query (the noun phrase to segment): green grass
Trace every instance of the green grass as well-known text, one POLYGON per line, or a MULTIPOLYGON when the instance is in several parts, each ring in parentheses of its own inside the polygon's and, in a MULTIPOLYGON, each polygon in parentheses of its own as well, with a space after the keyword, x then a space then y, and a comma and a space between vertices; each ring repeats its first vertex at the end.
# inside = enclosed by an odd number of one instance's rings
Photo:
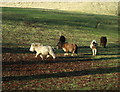
POLYGON ((20 45, 24 47, 25 44, 30 44, 33 42, 39 42, 46 45, 50 45, 55 46, 58 41, 60 32, 66 37, 68 42, 71 43, 76 43, 80 46, 86 46, 94 39, 98 41, 98 44, 101 36, 107 36, 108 40, 108 45, 112 43, 116 43, 118 40, 118 30, 117 21, 118 17, 116 16, 98 15, 90 14, 78 13, 72 12, 58 11, 42 9, 32 9, 14 8, 1 8, 3 9, 2 13, 3 17, 3 46, 5 46, 7 44, 20 44, 16 46, 20 46, 20 45), (101 23, 98 29, 95 28, 96 25, 98 21, 101 23))

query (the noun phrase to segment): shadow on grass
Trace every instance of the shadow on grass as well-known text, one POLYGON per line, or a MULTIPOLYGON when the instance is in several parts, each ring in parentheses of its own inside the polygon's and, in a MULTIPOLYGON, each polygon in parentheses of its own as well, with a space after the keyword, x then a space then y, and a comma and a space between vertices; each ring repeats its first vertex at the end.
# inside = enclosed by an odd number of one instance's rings
POLYGON ((17 47, 13 48, 15 47, 9 48, 5 48, 7 47, 3 48, 2 49, 2 53, 32 53, 28 50, 31 48, 25 48, 17 47))
MULTIPOLYGON (((110 47, 102 48, 104 47, 99 47, 98 50, 98 55, 116 55, 120 55, 120 53, 118 51, 120 47, 118 46, 108 46, 110 47), (112 54, 110 53, 109 52, 110 50, 112 53, 112 54), (115 54, 113 54, 113 53, 114 50, 115 54), (101 54, 103 53, 104 51, 104 54, 101 54), (108 53, 106 54, 107 51, 108 53), (113 49, 112 50, 112 48, 113 48, 113 49), (101 52, 102 50, 102 53, 101 52), (100 52, 100 53, 99 54, 99 52, 100 52)), ((32 53, 28 50, 31 48, 27 48, 15 47, 10 48, 6 47, 2 47, 2 53, 32 53)), ((82 53, 89 52, 91 53, 91 50, 89 46, 79 46, 78 49, 78 53, 82 53)), ((63 53, 64 53, 63 50, 59 50, 61 49, 57 50, 56 47, 54 51, 57 53, 60 53, 58 52, 63 53)), ((15 44, 10 44, 10 46, 18 46, 15 44)), ((28 46, 27 43, 26 46, 28 46)), ((20 46, 22 46, 21 44, 20 46)), ((6 46, 7 46, 7 45, 6 44, 6 46)))
POLYGON ((112 53, 114 54, 110 53, 111 54, 107 53, 105 54, 97 54, 100 55, 120 55, 120 53, 112 53))
POLYGON ((28 22, 31 24, 34 23, 38 23, 36 24, 40 23, 42 24, 47 23, 47 25, 52 25, 50 26, 59 25, 76 26, 74 27, 79 26, 77 27, 81 26, 86 27, 95 28, 96 25, 98 21, 105 22, 102 20, 106 20, 108 23, 112 20, 114 20, 114 17, 106 15, 101 15, 91 14, 87 14, 71 12, 65 12, 57 10, 58 11, 52 10, 48 10, 47 8, 47 12, 45 9, 41 9, 37 10, 37 9, 32 10, 29 8, 25 8, 27 9, 23 8, 24 9, 19 8, 12 8, 8 7, 10 8, 3 7, 3 22, 4 20, 7 21, 13 21, 11 22, 15 21, 20 22, 20 21, 25 22, 27 21, 28 22), (34 14, 32 16, 28 16, 30 15, 32 14, 32 13, 34 14), (11 13, 7 13, 8 10, 11 13), (20 11, 21 12, 16 12, 16 11, 20 11), (36 12, 36 14, 33 13, 34 12, 36 12), (44 18, 43 16, 44 14, 44 18))
POLYGON ((30 14, 34 11, 32 11, 29 9, 28 8, 26 12, 26 9, 15 8, 19 11, 22 11, 19 13, 12 12, 15 9, 11 8, 10 7, 9 12, 11 12, 11 13, 4 13, 7 8, 3 8, 3 21, 5 20, 9 21, 8 20, 13 22, 14 21, 20 22, 20 21, 24 22, 28 22, 29 24, 38 23, 36 24, 40 23, 42 24, 47 23, 49 25, 63 25, 76 26, 80 26, 80 25, 85 27, 89 27, 93 26, 94 28, 94 24, 92 25, 91 25, 93 22, 96 23, 96 20, 89 21, 89 17, 91 18, 93 15, 92 16, 89 14, 88 14, 89 16, 85 16, 85 14, 79 14, 82 16, 84 15, 84 18, 82 18, 76 17, 80 15, 78 15, 74 13, 66 13, 68 12, 64 13, 66 12, 62 13, 61 11, 61 13, 58 11, 50 11, 52 10, 45 12, 47 11, 42 10, 44 9, 34 10, 36 11, 36 15, 32 15, 35 17, 35 16, 38 18, 34 18, 28 15, 26 15, 26 13, 30 14), (44 13, 44 17, 42 18, 39 16, 43 16, 44 13), (87 25, 86 22, 89 22, 87 25), (68 16, 71 15, 73 16, 68 16), (22 12, 24 13, 21 13, 22 12), (50 15, 52 16, 49 16, 50 15))
POLYGON ((29 80, 38 79, 53 78, 69 77, 79 76, 90 75, 100 74, 113 73, 120 72, 120 67, 111 67, 107 68, 102 68, 94 69, 86 70, 78 71, 68 72, 64 72, 49 74, 43 74, 39 75, 25 76, 18 76, 4 77, 1 79, 4 81, 16 81, 29 80))
POLYGON ((120 57, 112 57, 106 58, 108 57, 104 58, 92 58, 84 59, 84 57, 62 57, 58 58, 54 60, 55 59, 45 60, 38 59, 30 60, 22 60, 14 62, 15 61, 8 61, 10 62, 6 61, 2 62, 2 65, 26 65, 39 64, 45 64, 54 63, 58 63, 65 62, 63 63, 72 62, 87 62, 96 61, 107 60, 111 60, 120 59, 120 57))

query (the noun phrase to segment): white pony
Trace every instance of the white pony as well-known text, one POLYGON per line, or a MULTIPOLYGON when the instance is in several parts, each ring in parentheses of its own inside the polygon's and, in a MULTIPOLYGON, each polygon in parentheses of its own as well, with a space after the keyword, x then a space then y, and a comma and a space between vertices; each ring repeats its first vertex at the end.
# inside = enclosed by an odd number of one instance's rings
POLYGON ((90 45, 90 47, 92 50, 93 56, 96 55, 97 51, 97 45, 98 45, 96 41, 94 40, 93 40, 90 45))
POLYGON ((34 52, 35 50, 37 52, 35 57, 37 57, 40 53, 40 57, 41 57, 43 61, 43 56, 41 55, 47 55, 47 59, 48 58, 50 54, 53 58, 54 60, 56 58, 52 48, 51 46, 44 46, 39 43, 32 43, 30 49, 30 51, 34 52))

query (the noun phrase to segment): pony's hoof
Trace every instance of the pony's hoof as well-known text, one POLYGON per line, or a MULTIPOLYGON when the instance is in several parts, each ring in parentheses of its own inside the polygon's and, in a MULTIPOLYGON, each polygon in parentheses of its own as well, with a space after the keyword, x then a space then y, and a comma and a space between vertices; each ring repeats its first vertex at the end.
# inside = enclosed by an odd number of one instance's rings
POLYGON ((69 53, 65 53, 64 56, 67 56, 68 54, 69 53))
POLYGON ((73 54, 70 56, 75 56, 73 54))

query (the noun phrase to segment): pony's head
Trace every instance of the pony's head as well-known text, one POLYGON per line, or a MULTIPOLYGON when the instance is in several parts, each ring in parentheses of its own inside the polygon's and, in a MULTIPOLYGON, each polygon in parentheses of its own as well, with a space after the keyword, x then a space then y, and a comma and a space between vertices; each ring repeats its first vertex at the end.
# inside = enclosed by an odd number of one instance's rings
POLYGON ((39 43, 32 43, 30 49, 30 51, 34 52, 36 50, 34 49, 38 47, 42 45, 39 43))
POLYGON ((92 49, 96 49, 98 45, 96 41, 97 40, 93 40, 90 45, 91 50, 92 49))
POLYGON ((61 35, 59 41, 59 42, 63 42, 63 44, 66 40, 66 38, 65 37, 61 35))
POLYGON ((90 43, 97 43, 96 40, 94 40, 90 43))

